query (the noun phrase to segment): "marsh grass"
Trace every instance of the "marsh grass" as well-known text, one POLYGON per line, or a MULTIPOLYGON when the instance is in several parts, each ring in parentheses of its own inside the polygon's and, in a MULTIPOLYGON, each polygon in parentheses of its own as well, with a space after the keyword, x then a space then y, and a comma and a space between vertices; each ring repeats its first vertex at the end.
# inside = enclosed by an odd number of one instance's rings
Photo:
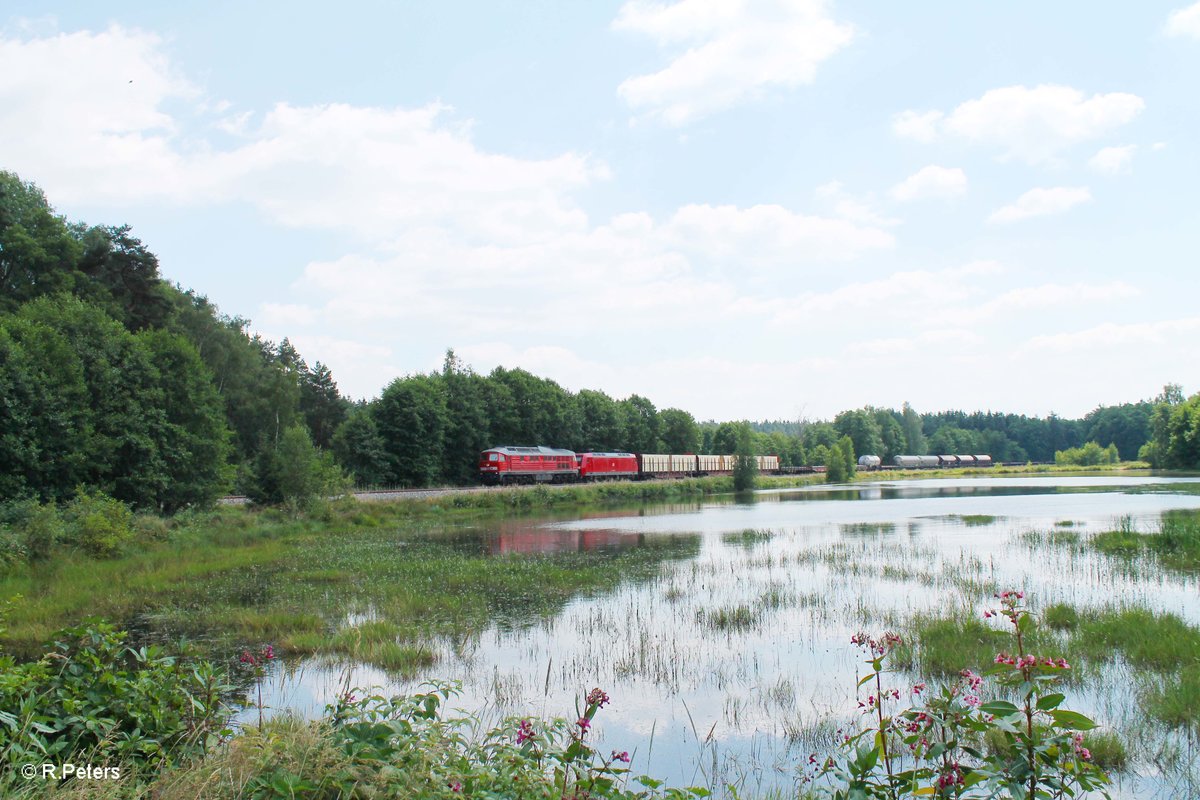
POLYGON ((1115 529, 1099 533, 1089 539, 1089 543, 1094 549, 1107 555, 1128 558, 1150 554, 1161 564, 1169 569, 1187 572, 1200 572, 1200 512, 1185 510, 1164 513, 1158 531, 1146 533, 1137 531, 1128 517, 1124 518, 1115 529))
POLYGON ((731 605, 712 609, 698 609, 696 613, 697 622, 704 627, 715 630, 727 632, 734 631, 743 631, 758 627, 762 622, 764 613, 762 608, 744 604, 731 605))
POLYGON ((447 535, 433 535, 426 521, 380 505, 332 508, 334 523, 242 509, 185 516, 171 523, 166 540, 110 560, 62 559, 23 567, 0 578, 0 597, 19 596, 4 637, 4 647, 18 655, 29 655, 57 629, 88 615, 104 616, 153 641, 184 635, 201 640, 213 650, 234 650, 246 643, 274 642, 281 653, 323 653, 346 656, 402 673, 431 662, 430 637, 478 632, 493 622, 511 628, 532 625, 557 613, 572 598, 609 591, 624 581, 647 581, 658 576, 665 561, 695 556, 700 546, 696 536, 661 537, 614 550, 492 555, 469 526, 480 524, 480 514, 471 512, 447 535), (348 625, 345 614, 356 609, 370 610, 389 630, 348 625), (377 521, 360 528, 349 520, 364 514, 377 521))
POLYGON ((964 667, 980 671, 991 665, 995 655, 1011 645, 1011 633, 989 625, 972 612, 964 611, 955 616, 918 616, 910 623, 910 634, 903 645, 895 651, 895 663, 906 668, 915 668, 919 673, 943 678, 957 675, 964 667))
POLYGON ((839 528, 843 536, 858 537, 869 537, 888 536, 895 533, 896 527, 894 523, 888 522, 881 523, 871 522, 841 524, 839 528))
POLYGON ((765 530, 747 529, 740 531, 722 534, 721 541, 725 544, 736 547, 751 548, 757 545, 770 542, 776 536, 773 531, 765 530))
POLYGON ((1145 702, 1153 715, 1170 725, 1190 727, 1194 732, 1200 733, 1200 663, 1193 663, 1182 668, 1178 674, 1167 679, 1162 686, 1153 688, 1145 693, 1145 702))
POLYGON ((1047 607, 1042 614, 1042 618, 1047 627, 1057 631, 1074 631, 1079 623, 1079 614, 1073 606, 1063 603, 1059 603, 1047 607))
POLYGON ((1158 613, 1140 608, 1105 609, 1084 614, 1071 636, 1069 646, 1071 651, 1100 662, 1111 661, 1118 653, 1135 667, 1164 671, 1178 670, 1185 665, 1200 663, 1200 630, 1171 613, 1158 613))

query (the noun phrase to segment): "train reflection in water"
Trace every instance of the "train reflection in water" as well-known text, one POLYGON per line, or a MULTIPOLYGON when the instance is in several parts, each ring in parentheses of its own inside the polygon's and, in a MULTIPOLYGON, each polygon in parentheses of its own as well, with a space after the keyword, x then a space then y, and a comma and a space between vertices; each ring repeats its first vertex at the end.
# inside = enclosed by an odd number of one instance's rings
POLYGON ((486 551, 491 555, 529 554, 536 555, 600 551, 612 552, 642 546, 645 542, 645 534, 611 530, 560 530, 530 527, 498 531, 490 535, 486 543, 486 551))

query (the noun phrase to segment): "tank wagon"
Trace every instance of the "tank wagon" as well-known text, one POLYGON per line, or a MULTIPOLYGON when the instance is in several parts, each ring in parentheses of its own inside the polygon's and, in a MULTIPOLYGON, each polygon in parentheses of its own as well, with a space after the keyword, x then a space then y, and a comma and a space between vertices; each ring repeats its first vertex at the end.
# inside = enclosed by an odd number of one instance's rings
MULTIPOLYGON (((736 456, 699 454, 637 454, 625 452, 588 452, 582 453, 539 446, 506 446, 493 447, 480 453, 478 466, 481 482, 491 485, 525 483, 561 483, 587 481, 699 477, 732 474, 736 456)), ((773 455, 755 457, 759 473, 779 473, 781 459, 773 455)))
POLYGON ((990 455, 925 455, 921 456, 909 455, 898 455, 893 458, 894 467, 905 469, 967 467, 992 467, 994 463, 990 455))

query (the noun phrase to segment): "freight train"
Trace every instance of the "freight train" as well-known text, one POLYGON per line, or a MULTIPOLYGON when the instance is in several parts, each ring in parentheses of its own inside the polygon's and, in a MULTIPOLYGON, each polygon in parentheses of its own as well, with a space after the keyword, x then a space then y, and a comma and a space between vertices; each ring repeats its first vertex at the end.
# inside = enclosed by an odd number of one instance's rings
MULTIPOLYGON (((480 481, 488 485, 515 484, 588 482, 606 480, 637 480, 657 478, 681 478, 732 474, 736 457, 731 455, 665 454, 639 454, 624 452, 578 452, 539 446, 498 446, 482 452, 479 458, 480 481)), ((780 471, 780 458, 774 455, 755 456, 759 473, 775 473, 780 471)))

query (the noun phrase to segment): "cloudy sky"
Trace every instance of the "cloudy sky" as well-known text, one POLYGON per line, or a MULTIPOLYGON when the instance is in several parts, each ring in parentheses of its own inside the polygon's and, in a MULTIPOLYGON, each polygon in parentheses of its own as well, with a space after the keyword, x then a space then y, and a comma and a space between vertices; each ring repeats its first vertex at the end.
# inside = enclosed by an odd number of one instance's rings
POLYGON ((166 278, 198 290, 272 339, 289 336, 309 361, 330 364, 344 393, 371 398, 396 376, 438 368, 448 346, 479 371, 520 366, 574 389, 593 388, 690 410, 700 419, 824 417, 862 405, 1080 415, 1098 405, 1150 398, 1167 381, 1200 390, 1200 2, 938 3, 709 0, 602 2, 305 2, 104 3, 9 0, 0 13, 0 166, 40 185, 61 214, 92 223, 127 224, 159 257, 166 278))

